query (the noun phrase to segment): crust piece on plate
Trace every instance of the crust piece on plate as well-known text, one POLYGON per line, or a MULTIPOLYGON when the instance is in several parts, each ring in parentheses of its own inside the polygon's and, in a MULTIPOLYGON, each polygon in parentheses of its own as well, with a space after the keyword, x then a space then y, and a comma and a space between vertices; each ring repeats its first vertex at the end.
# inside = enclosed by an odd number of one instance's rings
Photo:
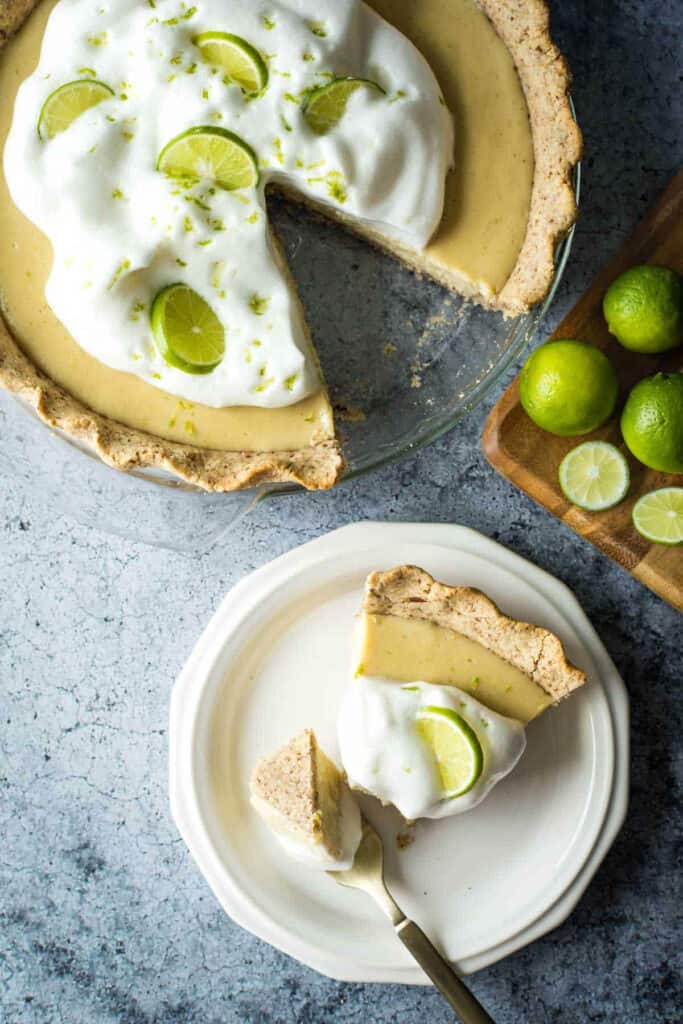
POLYGON ((586 674, 568 662, 561 642, 555 635, 540 627, 512 619, 504 615, 484 593, 468 587, 451 587, 436 581, 425 571, 415 566, 405 565, 383 572, 374 572, 367 578, 362 611, 368 614, 428 620, 477 642, 523 672, 555 701, 563 699, 586 682, 586 674))
POLYGON ((268 804, 287 820, 291 827, 314 844, 322 844, 331 856, 338 858, 342 855, 342 831, 340 811, 340 798, 343 781, 340 772, 320 748, 312 729, 305 729, 271 757, 264 758, 255 767, 251 782, 252 795, 268 804))

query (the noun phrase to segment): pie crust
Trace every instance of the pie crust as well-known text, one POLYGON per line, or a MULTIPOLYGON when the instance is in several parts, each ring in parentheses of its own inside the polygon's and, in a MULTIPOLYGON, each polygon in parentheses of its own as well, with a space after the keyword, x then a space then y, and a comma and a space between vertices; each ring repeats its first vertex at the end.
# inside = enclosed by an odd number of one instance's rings
POLYGON ((427 620, 460 634, 480 644, 520 670, 557 702, 585 683, 586 674, 568 662, 561 642, 555 635, 540 627, 508 618, 483 592, 467 587, 451 587, 434 580, 427 572, 415 566, 405 565, 383 572, 374 572, 367 578, 362 611, 368 614, 427 620))
MULTIPOLYGON (((513 57, 526 96, 532 130, 535 164, 530 212, 526 236, 514 270, 501 292, 485 304, 515 315, 546 296, 554 275, 554 249, 558 240, 568 231, 576 218, 576 205, 570 177, 581 153, 581 135, 571 113, 568 97, 570 76, 565 62, 550 38, 548 9, 544 0, 480 0, 480 4, 513 57)), ((326 489, 337 483, 345 466, 339 442, 333 437, 294 451, 232 452, 205 449, 164 439, 126 426, 90 409, 45 375, 24 355, 0 317, 0 385, 24 400, 45 423, 91 448, 106 464, 123 471, 147 467, 167 470, 187 483, 209 491, 230 491, 265 483, 297 483, 309 489, 326 489)), ((11 35, 18 30, 40 0, 1 0, 0 5, 0 53, 11 35)), ((385 238, 365 233, 366 237, 399 256, 404 262, 455 290, 458 284, 442 268, 427 265, 418 255, 392 247, 385 238)))
POLYGON ((513 58, 527 102, 532 132, 535 165, 529 219, 525 239, 514 270, 492 305, 508 313, 517 314, 528 309, 547 295, 555 274, 554 255, 556 246, 572 227, 577 217, 576 198, 572 180, 575 167, 582 155, 582 135, 573 115, 569 98, 571 75, 567 63, 551 38, 547 0, 478 0, 513 58))
POLYGON ((476 0, 512 56, 526 100, 531 128, 534 157, 534 173, 526 234, 513 271, 501 290, 492 297, 481 292, 474 285, 427 254, 419 253, 351 218, 342 211, 300 196, 285 186, 277 188, 291 199, 301 202, 326 218, 338 221, 348 230, 395 256, 417 273, 423 273, 457 294, 473 299, 483 307, 500 310, 506 316, 515 316, 527 311, 547 295, 555 274, 554 249, 574 224, 577 216, 577 205, 573 182, 574 170, 582 154, 582 135, 573 115, 569 97, 571 74, 565 59, 551 39, 547 0, 476 0))

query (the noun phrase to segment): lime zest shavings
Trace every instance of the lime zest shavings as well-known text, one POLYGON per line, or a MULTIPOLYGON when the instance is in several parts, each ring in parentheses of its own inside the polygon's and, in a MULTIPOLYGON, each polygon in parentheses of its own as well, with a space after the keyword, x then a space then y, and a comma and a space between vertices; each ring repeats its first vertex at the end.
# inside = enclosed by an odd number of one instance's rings
POLYGON ((257 293, 253 293, 249 301, 249 306, 254 315, 259 316, 263 316, 267 311, 270 303, 270 299, 262 296, 257 293))
POLYGON ((112 290, 118 282, 121 276, 130 268, 131 264, 130 259, 125 258, 118 265, 107 287, 107 290, 112 290))

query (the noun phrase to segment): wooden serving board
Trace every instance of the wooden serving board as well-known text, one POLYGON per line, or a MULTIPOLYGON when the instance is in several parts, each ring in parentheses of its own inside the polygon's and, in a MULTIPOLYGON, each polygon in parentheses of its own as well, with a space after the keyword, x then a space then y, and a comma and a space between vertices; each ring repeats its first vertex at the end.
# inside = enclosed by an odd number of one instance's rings
POLYGON ((603 270, 551 338, 576 338, 595 344, 609 355, 617 370, 621 387, 618 412, 604 427, 585 438, 559 438, 541 430, 528 418, 519 401, 519 377, 513 382, 490 413, 483 434, 483 449, 492 466, 580 535, 590 541, 677 609, 683 611, 683 546, 671 547, 651 544, 634 529, 631 519, 632 507, 643 494, 666 485, 683 485, 683 477, 648 470, 631 457, 620 436, 619 413, 629 390, 637 380, 660 370, 668 371, 683 370, 683 346, 656 358, 628 352, 609 334, 602 313, 602 298, 611 281, 629 267, 642 263, 665 264, 683 273, 683 174, 681 170, 614 260, 603 270), (587 513, 567 503, 558 484, 558 467, 564 455, 584 439, 604 439, 618 445, 628 458, 633 482, 626 500, 615 508, 603 513, 587 513))

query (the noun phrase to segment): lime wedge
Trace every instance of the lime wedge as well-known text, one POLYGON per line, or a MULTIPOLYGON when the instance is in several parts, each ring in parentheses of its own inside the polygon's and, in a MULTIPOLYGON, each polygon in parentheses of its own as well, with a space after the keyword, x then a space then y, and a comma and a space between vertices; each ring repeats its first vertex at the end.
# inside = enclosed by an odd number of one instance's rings
POLYGON ((194 290, 183 284, 174 284, 165 288, 154 297, 151 312, 152 329, 158 348, 168 364, 188 373, 197 374, 208 374, 220 363, 225 351, 224 327, 206 301, 194 290))
POLYGON ((655 543, 674 545, 683 543, 683 487, 666 487, 643 496, 636 504, 632 514, 635 527, 642 536, 655 543))
POLYGON ((249 145, 237 135, 225 129, 209 126, 198 126, 185 131, 170 141, 162 150, 157 161, 157 169, 170 177, 197 180, 209 179, 228 191, 255 187, 260 181, 256 155, 249 145))
POLYGON ((385 91, 375 82, 364 79, 348 77, 335 79, 328 83, 312 90, 308 94, 302 106, 303 115, 309 126, 315 133, 321 135, 325 134, 335 127, 344 115, 349 97, 360 88, 369 89, 385 96, 385 91))
POLYGON ((268 83, 268 71, 265 61, 257 49, 246 40, 236 35, 217 31, 208 31, 196 36, 193 41, 200 50, 203 61, 222 68, 228 81, 239 86, 246 95, 253 96, 263 93, 268 83))
POLYGON ((114 91, 102 82, 87 79, 73 81, 60 86, 49 95, 41 108, 37 126, 39 137, 44 140, 51 139, 68 128, 82 113, 104 100, 114 96, 114 91))
POLYGON ((579 445, 567 454, 560 464, 559 473, 559 481, 563 492, 569 501, 582 509, 595 512, 609 509, 623 500, 627 494, 630 483, 630 473, 626 458, 614 445, 600 441, 590 441, 579 445))
POLYGON ((468 723, 456 712, 449 708, 429 706, 419 711, 416 726, 419 734, 434 754, 445 798, 453 798, 463 795, 473 787, 481 775, 483 768, 483 751, 477 735, 468 723))

